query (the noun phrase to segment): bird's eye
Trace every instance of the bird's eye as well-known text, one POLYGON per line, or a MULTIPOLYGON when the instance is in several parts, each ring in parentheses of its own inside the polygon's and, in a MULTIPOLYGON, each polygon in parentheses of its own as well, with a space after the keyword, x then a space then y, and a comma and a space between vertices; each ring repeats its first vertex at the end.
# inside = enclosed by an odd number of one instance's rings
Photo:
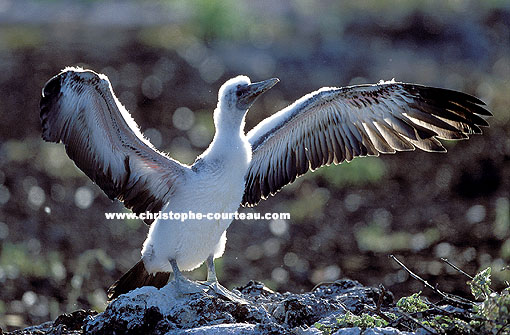
POLYGON ((236 96, 239 97, 243 94, 242 93, 241 90, 237 90, 236 92, 236 96))

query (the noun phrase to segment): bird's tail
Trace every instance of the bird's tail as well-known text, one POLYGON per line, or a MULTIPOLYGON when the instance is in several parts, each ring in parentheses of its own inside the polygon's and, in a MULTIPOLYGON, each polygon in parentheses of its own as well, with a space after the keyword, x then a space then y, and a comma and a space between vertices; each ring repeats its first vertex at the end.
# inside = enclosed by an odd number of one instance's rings
POLYGON ((140 260, 108 289, 107 293, 108 297, 108 302, 116 298, 120 295, 140 287, 147 286, 153 286, 160 288, 167 284, 170 274, 169 272, 159 272, 155 274, 150 274, 148 273, 142 260, 140 260))

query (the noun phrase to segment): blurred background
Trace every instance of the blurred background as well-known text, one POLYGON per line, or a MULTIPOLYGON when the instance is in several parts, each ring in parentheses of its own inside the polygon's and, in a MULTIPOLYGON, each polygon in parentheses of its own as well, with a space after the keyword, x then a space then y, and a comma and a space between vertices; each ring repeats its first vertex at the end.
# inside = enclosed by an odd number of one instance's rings
MULTIPOLYGON (((222 82, 241 73, 257 81, 277 76, 282 82, 259 99, 248 115, 246 129, 300 97, 323 86, 340 86, 394 79, 464 91, 482 98, 494 114, 483 134, 466 141, 445 143, 449 154, 433 154, 415 151, 372 158, 356 158, 352 163, 329 167, 309 174, 253 210, 261 212, 291 212, 290 221, 236 221, 229 227, 226 253, 217 262, 219 281, 230 289, 255 279, 278 291, 307 292, 320 282, 349 277, 367 285, 383 284, 398 297, 424 289, 386 256, 393 254, 421 276, 444 291, 469 297, 467 278, 445 265, 440 258, 445 257, 470 274, 492 265, 494 288, 501 289, 510 272, 502 270, 510 259, 510 2, 506 1, 418 0, 404 1, 359 0, 310 2, 302 0, 146 1, 28 1, 0 0, 0 327, 7 330, 55 319, 59 314, 82 308, 105 309, 107 287, 138 260, 147 228, 141 221, 106 221, 104 212, 124 211, 122 204, 110 201, 67 157, 62 145, 44 143, 40 136, 39 103, 43 83, 66 66, 82 66, 109 75, 114 91, 155 146, 187 164, 206 148, 213 136, 212 114, 222 82)), ((204 267, 188 275, 196 279, 205 279, 204 267)), ((424 295, 435 298, 429 290, 424 295)))

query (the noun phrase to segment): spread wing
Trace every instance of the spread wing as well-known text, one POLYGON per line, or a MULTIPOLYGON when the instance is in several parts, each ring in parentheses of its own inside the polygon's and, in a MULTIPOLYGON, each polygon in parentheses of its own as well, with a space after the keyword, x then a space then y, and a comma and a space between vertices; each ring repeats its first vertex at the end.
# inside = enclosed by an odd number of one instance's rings
MULTIPOLYGON (((158 213, 170 199, 175 189, 189 171, 188 167, 160 153, 144 138, 128 112, 117 99, 107 77, 89 70, 74 68, 68 68, 48 81, 43 89, 40 105, 40 115, 43 139, 52 142, 63 142, 68 155, 83 172, 104 191, 109 198, 122 200, 125 206, 137 213, 148 212, 158 213)), ((149 225, 153 220, 144 221, 149 225)))
POLYGON ((336 164, 354 159, 354 157, 413 150, 417 147, 426 151, 447 151, 437 139, 466 139, 471 134, 481 133, 479 126, 489 126, 482 116, 491 116, 490 112, 483 108, 484 103, 471 95, 455 91, 412 84, 389 82, 382 82, 375 85, 363 85, 340 88, 323 88, 305 96, 286 108, 266 119, 253 128, 247 135, 253 151, 252 161, 247 174, 243 205, 252 206, 276 192, 309 170, 314 170, 324 165, 336 164))

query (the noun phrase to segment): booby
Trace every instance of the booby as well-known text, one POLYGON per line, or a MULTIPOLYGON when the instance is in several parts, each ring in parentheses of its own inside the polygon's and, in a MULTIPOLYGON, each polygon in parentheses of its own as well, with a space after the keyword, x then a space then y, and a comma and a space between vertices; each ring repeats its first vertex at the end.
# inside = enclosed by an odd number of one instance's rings
MULTIPOLYGON (((478 98, 461 92, 393 81, 339 88, 325 87, 306 95, 287 107, 264 120, 246 134, 244 130, 246 113, 258 97, 280 81, 275 78, 255 83, 245 76, 234 77, 221 86, 214 115, 215 135, 210 145, 191 166, 179 162, 158 151, 143 135, 136 123, 115 95, 108 77, 87 69, 69 67, 49 80, 43 88, 40 109, 43 139, 52 142, 63 142, 68 155, 83 172, 104 191, 109 198, 119 200, 135 213, 157 212, 189 213, 234 213, 240 206, 254 206, 310 170, 314 170, 324 165, 337 164, 361 156, 376 156, 380 154, 419 149, 432 152, 446 152, 439 139, 467 139, 469 135, 481 133, 480 126, 489 126, 485 118, 492 115, 478 98)), ((235 300, 217 281, 213 260, 223 255, 226 241, 226 231, 232 220, 222 218, 218 220, 196 219, 183 222, 169 219, 144 220, 151 227, 142 249, 140 261, 109 288, 108 295, 110 300, 135 288, 146 285, 161 287, 167 284, 170 272, 174 273, 173 283, 184 293, 192 293, 200 285, 187 280, 180 272, 194 269, 206 262, 208 270, 206 285, 235 300)))

